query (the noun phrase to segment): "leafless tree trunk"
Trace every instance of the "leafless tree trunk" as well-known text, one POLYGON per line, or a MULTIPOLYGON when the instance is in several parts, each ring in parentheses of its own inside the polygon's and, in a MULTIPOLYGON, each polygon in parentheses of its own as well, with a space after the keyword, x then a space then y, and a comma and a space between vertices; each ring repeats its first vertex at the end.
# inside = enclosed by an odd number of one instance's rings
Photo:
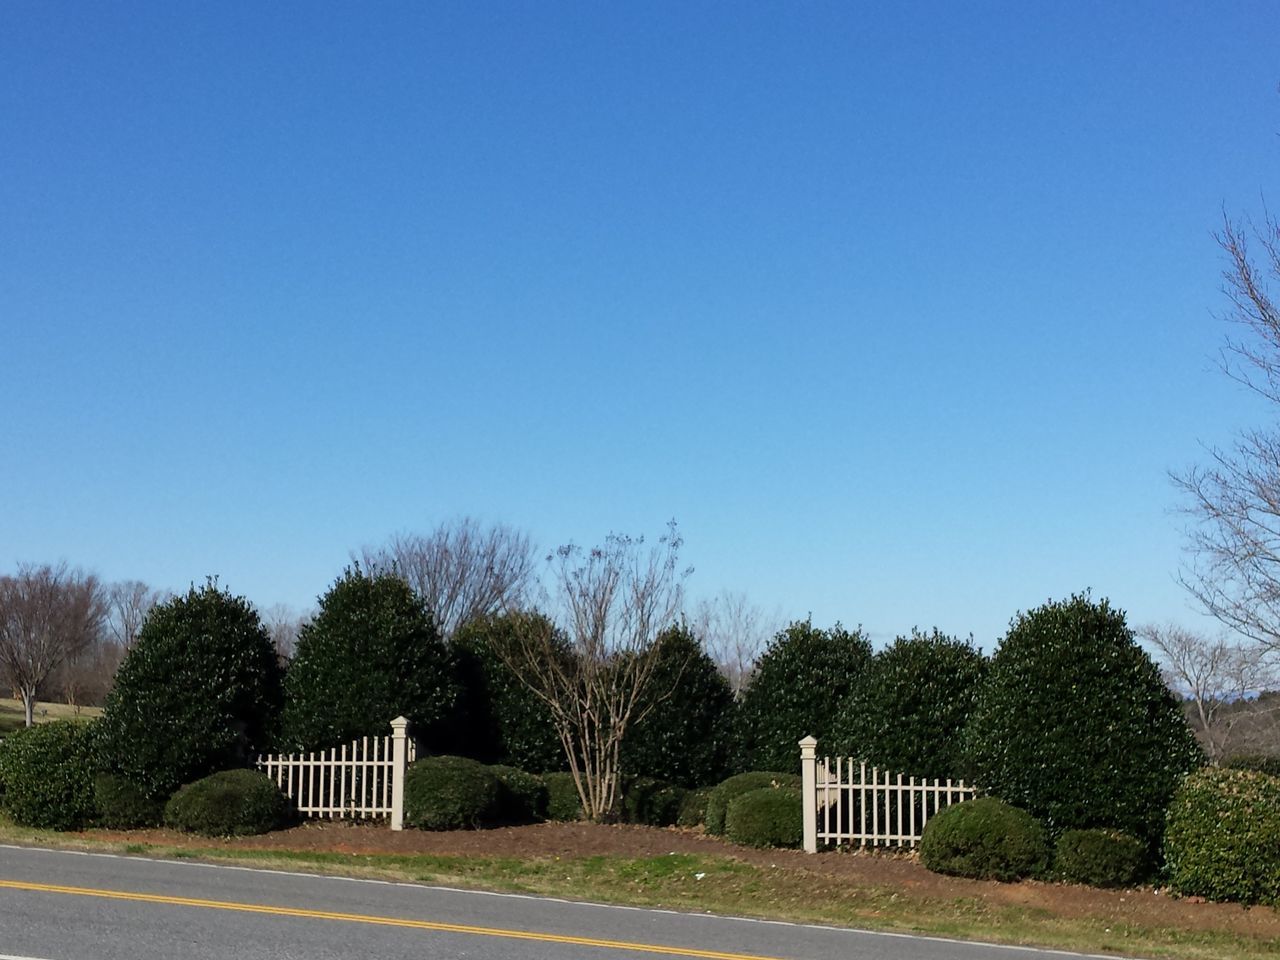
POLYGON ((529 689, 548 705, 587 817, 597 821, 611 817, 619 798, 620 748, 628 729, 664 698, 643 696, 658 660, 661 632, 675 622, 681 608, 683 579, 692 571, 677 571, 678 553, 682 542, 673 523, 655 547, 646 550, 643 539, 611 534, 602 546, 586 550, 573 545, 564 546, 548 557, 555 624, 530 616, 526 629, 517 631, 496 652, 529 689))
POLYGON ((57 566, 21 565, 15 575, 0 577, 0 662, 23 701, 26 725, 31 727, 38 689, 65 660, 76 655, 100 636, 106 617, 106 603, 103 590, 96 577, 68 569, 64 563, 57 566))
MULTIPOLYGON (((1241 433, 1230 449, 1210 448, 1210 463, 1172 477, 1187 496, 1189 560, 1180 574, 1181 582, 1205 609, 1234 631, 1269 648, 1280 649, 1280 430, 1272 428, 1241 433)), ((1226 338, 1221 365, 1228 375, 1271 402, 1280 404, 1280 308, 1272 298, 1269 284, 1280 280, 1280 225, 1268 215, 1261 227, 1244 228, 1227 221, 1217 238, 1228 259, 1224 288, 1232 306, 1225 317, 1239 332, 1226 338), (1262 254, 1256 262, 1249 243, 1257 242, 1262 254)))
POLYGON ((167 591, 153 589, 140 581, 130 580, 112 584, 108 591, 108 613, 107 626, 114 641, 125 653, 131 648, 151 608, 167 599, 169 595, 167 591))
POLYGON ((1152 626, 1140 628, 1139 636, 1154 648, 1168 684, 1175 693, 1189 698, 1192 723, 1211 761, 1216 762, 1249 747, 1240 735, 1280 708, 1273 698, 1264 702, 1258 695, 1272 689, 1280 678, 1274 654, 1261 645, 1232 643, 1224 636, 1212 638, 1172 625, 1152 626))
POLYGON ((740 696, 754 669, 755 662, 770 640, 784 626, 780 613, 766 614, 757 606, 751 604, 745 594, 725 591, 711 601, 701 601, 692 622, 694 631, 702 640, 708 653, 717 664, 730 685, 735 697, 740 696))
POLYGON ((300 614, 286 604, 275 604, 263 613, 262 620, 272 640, 278 658, 283 664, 292 659, 297 640, 301 630, 313 617, 312 613, 300 614))
POLYGON ((367 570, 393 573, 404 579, 425 601, 442 635, 449 640, 462 624, 521 606, 534 580, 534 554, 527 534, 502 524, 485 527, 471 517, 442 524, 428 535, 396 534, 383 548, 364 548, 360 560, 367 570))

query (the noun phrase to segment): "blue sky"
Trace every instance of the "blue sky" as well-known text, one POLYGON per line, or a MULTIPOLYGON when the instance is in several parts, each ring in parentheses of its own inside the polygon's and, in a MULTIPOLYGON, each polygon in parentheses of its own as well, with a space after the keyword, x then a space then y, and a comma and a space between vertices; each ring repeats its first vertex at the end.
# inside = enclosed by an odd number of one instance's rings
POLYGON ((573 4, 80 4, 10 0, 0 8, 0 565, 62 558, 102 574, 176 588, 212 573, 261 605, 309 606, 358 547, 464 514, 525 527, 542 546, 682 526, 695 595, 741 590, 767 610, 865 626, 880 642, 917 624, 968 635, 990 650, 1015 611, 1089 587, 1144 620, 1206 626, 1174 581, 1183 542, 1168 473, 1202 459, 1201 447, 1274 415, 1216 372, 1222 260, 1211 235, 1222 213, 1259 213, 1280 156, 1276 9, 1271 3, 573 4))

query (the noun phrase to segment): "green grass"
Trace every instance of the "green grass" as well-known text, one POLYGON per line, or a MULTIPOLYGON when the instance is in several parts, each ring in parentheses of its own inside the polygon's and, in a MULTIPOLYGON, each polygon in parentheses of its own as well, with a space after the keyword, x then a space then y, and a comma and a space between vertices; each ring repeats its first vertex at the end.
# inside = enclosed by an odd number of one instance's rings
MULTIPOLYGON (((102 711, 100 707, 82 707, 78 715, 73 707, 59 703, 38 702, 34 711, 34 718, 37 723, 53 720, 78 717, 87 718, 100 716, 102 711)), ((0 698, 0 737, 25 726, 25 714, 20 700, 0 698)))

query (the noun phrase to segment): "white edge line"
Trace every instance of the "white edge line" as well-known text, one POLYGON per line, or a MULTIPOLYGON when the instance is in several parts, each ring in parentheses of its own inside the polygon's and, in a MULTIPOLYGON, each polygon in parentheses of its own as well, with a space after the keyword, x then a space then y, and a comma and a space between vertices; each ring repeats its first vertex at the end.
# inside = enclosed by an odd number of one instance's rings
MULTIPOLYGON (((1093 960, 1142 960, 1119 954, 1089 954, 1057 949, 928 935, 782 920, 605 903, 529 894, 462 888, 402 881, 353 877, 210 862, 193 859, 174 859, 82 850, 72 850, 0 843, 0 849, 80 856, 294 877, 406 888, 599 908, 815 930, 997 949, 1093 960)), ((39 958, 0 956, 0 960, 42 960, 39 958)), ((263 856, 270 856, 271 851, 263 850, 263 856)))

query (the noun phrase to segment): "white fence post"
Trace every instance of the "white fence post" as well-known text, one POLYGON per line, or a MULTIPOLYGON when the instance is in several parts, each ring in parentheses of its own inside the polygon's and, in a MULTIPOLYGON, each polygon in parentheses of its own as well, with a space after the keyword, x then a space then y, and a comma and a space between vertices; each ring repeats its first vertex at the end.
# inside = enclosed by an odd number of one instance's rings
POLYGON ((403 830, 404 804, 404 786, 407 767, 406 760, 406 733, 409 722, 405 717, 399 716, 391 721, 392 732, 391 805, 391 815, 390 828, 396 831, 403 830))
POLYGON ((803 849, 809 853, 817 853, 817 796, 816 773, 816 749, 818 741, 812 736, 807 736, 798 742, 801 750, 803 820, 803 849))

